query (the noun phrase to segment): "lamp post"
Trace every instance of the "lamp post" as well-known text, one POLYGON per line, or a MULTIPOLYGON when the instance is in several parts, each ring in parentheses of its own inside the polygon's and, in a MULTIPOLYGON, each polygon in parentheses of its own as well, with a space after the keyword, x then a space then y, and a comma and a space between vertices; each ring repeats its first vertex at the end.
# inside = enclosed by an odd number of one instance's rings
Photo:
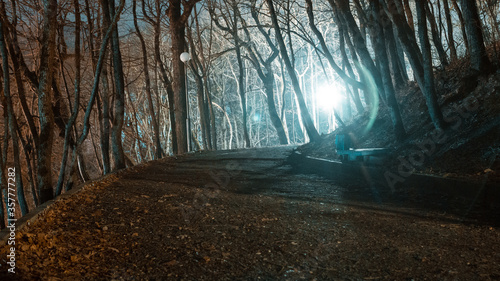
POLYGON ((186 134, 187 140, 186 138, 187 144, 187 151, 190 152, 191 150, 191 138, 190 134, 191 130, 190 125, 190 115, 189 108, 188 87, 188 79, 187 72, 188 68, 187 65, 188 61, 192 58, 188 52, 183 52, 180 56, 180 60, 184 63, 185 69, 185 81, 186 101, 186 134))

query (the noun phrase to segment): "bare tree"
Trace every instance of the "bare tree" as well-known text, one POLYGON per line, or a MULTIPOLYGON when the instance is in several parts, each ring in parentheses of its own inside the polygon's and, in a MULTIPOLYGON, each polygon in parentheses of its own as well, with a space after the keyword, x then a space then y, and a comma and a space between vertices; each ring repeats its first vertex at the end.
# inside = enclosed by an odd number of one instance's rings
POLYGON ((215 14, 215 9, 210 1, 209 1, 211 17, 215 24, 222 30, 230 34, 233 41, 235 54, 238 67, 238 76, 237 80, 238 92, 240 99, 240 104, 242 111, 242 119, 243 135, 246 147, 250 147, 250 140, 248 131, 247 112, 247 100, 245 88, 245 77, 244 64, 242 52, 242 45, 244 40, 241 39, 239 33, 239 22, 237 2, 234 0, 224 1, 226 6, 231 9, 226 16, 223 12, 221 15, 226 25, 224 26, 220 23, 215 14))
POLYGON ((54 121, 54 117, 51 104, 52 102, 52 84, 54 72, 56 50, 57 10, 57 0, 43 0, 44 11, 40 58, 40 63, 38 93, 38 112, 40 123, 40 127, 37 168, 38 186, 40 193, 40 202, 43 203, 53 198, 52 175, 51 166, 52 168, 52 154, 54 135, 53 136, 54 121))
POLYGON ((482 33, 482 25, 480 20, 477 6, 475 1, 467 1, 463 0, 465 1, 461 1, 461 6, 467 32, 468 46, 470 52, 471 68, 481 73, 489 73, 492 69, 492 65, 488 57, 484 43, 484 39, 482 33))
POLYGON ((177 141, 178 153, 183 153, 187 152, 188 142, 189 141, 186 136, 187 129, 186 122, 182 122, 187 119, 186 105, 185 70, 184 65, 180 58, 181 53, 185 51, 185 29, 187 21, 194 6, 200 0, 191 0, 187 1, 175 0, 169 0, 169 6, 167 10, 167 15, 170 21, 171 51, 173 75, 173 81, 172 85, 175 96, 174 97, 175 126, 177 141))
MULTIPOLYGON (((75 37, 74 41, 75 45, 75 70, 74 93, 74 97, 73 110, 71 116, 68 121, 65 132, 63 152, 59 177, 55 192, 56 196, 61 194, 65 172, 67 160, 68 152, 68 148, 71 134, 76 120, 78 116, 80 104, 81 78, 81 50, 80 44, 81 23, 80 6, 78 0, 74 0, 73 3, 75 11, 75 37)), ((76 144, 74 144, 72 149, 76 149, 76 144)))
POLYGON ((443 0, 443 6, 445 13, 446 24, 447 24, 448 45, 450 52, 450 57, 452 61, 457 59, 457 53, 455 45, 454 37, 453 32, 453 25, 452 23, 450 10, 448 0, 443 0))
POLYGON ((318 141, 321 137, 315 127, 306 104, 300 86, 298 79, 289 57, 287 49, 285 45, 274 7, 272 0, 265 0, 268 6, 271 19, 274 28, 276 39, 278 43, 280 49, 280 53, 283 60, 285 64, 295 92, 299 105, 300 109, 300 113, 302 117, 303 123, 309 137, 312 142, 318 141))
MULTIPOLYGON (((17 196, 22 215, 27 214, 29 210, 27 204, 24 193, 24 187, 22 178, 20 157, 19 153, 18 126, 14 111, 10 90, 9 63, 4 35, 6 30, 3 23, 4 19, 0 19, 0 51, 2 60, 3 90, 4 97, 7 108, 3 109, 7 111, 8 119, 8 126, 12 140, 15 172, 15 184, 17 191, 17 196)), ((5 175, 2 174, 2 183, 5 183, 5 175)), ((3 189, 10 186, 3 186, 3 189)))
POLYGON ((423 87, 421 86, 422 91, 425 97, 430 116, 436 128, 443 129, 445 125, 442 113, 439 105, 437 99, 434 82, 434 77, 432 65, 432 58, 429 39, 428 40, 428 35, 426 17, 426 7, 427 5, 425 0, 417 0, 416 2, 418 22, 419 37, 422 50, 424 63, 423 67, 424 73, 423 87))
POLYGON ((156 118, 156 114, 154 109, 151 88, 151 84, 149 70, 148 58, 145 40, 141 32, 137 21, 136 4, 136 0, 133 0, 133 9, 134 24, 136 32, 141 44, 142 55, 143 59, 143 68, 145 80, 145 89, 148 102, 150 116, 154 131, 153 136, 155 142, 156 150, 155 148, 156 153, 155 156, 157 160, 163 156, 163 151, 161 146, 160 137, 159 126, 156 118))
MULTIPOLYGON (((375 51, 377 62, 380 68, 386 100, 390 109, 391 117, 395 134, 397 140, 401 141, 406 137, 406 133, 395 94, 394 86, 392 82, 391 74, 389 64, 389 60, 385 46, 386 46, 385 34, 382 25, 382 19, 381 14, 385 15, 381 9, 377 0, 370 0, 370 4, 372 11, 374 24, 372 26, 372 37, 375 38, 375 51)), ((386 18, 385 21, 390 20, 386 18)))

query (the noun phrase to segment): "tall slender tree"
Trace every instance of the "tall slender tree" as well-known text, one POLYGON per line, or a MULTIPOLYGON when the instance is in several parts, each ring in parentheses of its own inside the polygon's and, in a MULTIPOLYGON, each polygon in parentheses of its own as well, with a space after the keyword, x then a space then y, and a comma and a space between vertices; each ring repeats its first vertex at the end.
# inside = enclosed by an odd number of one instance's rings
POLYGON ((289 76, 292 82, 293 87, 297 98, 300 109, 300 113, 302 117, 303 123, 309 138, 313 142, 320 140, 320 135, 315 127, 304 99, 300 84, 291 61, 289 57, 287 49, 282 36, 281 29, 279 25, 276 12, 272 0, 265 0, 268 6, 271 19, 274 28, 276 39, 278 43, 280 49, 280 53, 282 58, 284 62, 289 76))
MULTIPOLYGON (((119 170, 126 167, 125 158, 122 141, 122 132, 124 121, 125 93, 125 86, 123 68, 122 57, 120 47, 118 27, 113 27, 111 35, 111 54, 113 65, 113 80, 116 92, 114 99, 114 107, 111 136, 112 148, 112 153, 114 160, 114 169, 119 170)), ((116 11, 114 0, 101 0, 102 2, 103 13, 109 23, 113 17, 114 18, 116 11)), ((111 24, 116 24, 116 22, 111 24)))
POLYGON ((143 65, 143 69, 145 81, 145 90, 148 103, 149 111, 151 122, 153 126, 153 137, 155 145, 155 158, 158 159, 163 156, 163 152, 160 139, 160 133, 159 126, 157 121, 156 114, 154 109, 149 70, 148 56, 147 52, 146 43, 143 36, 138 24, 136 8, 137 5, 136 0, 133 0, 132 6, 135 30, 138 37, 140 41, 142 53, 143 65))
POLYGON ((394 87, 392 81, 388 55, 385 47, 386 43, 384 31, 381 21, 381 13, 383 13, 377 0, 370 0, 370 6, 372 10, 373 20, 373 24, 371 28, 372 34, 372 38, 375 38, 374 46, 377 62, 379 66, 382 78, 385 95, 385 99, 389 107, 395 135, 397 140, 401 141, 406 137, 406 133, 398 104, 396 99, 394 87))
MULTIPOLYGON (((13 147, 13 153, 14 163, 13 167, 15 170, 15 176, 14 176, 18 202, 23 216, 28 213, 29 209, 24 194, 24 186, 22 176, 21 164, 19 152, 18 124, 15 115, 10 91, 9 62, 5 40, 5 36, 4 35, 6 30, 3 21, 5 19, 0 19, 0 49, 2 65, 3 83, 3 91, 5 103, 7 107, 3 109, 7 112, 8 127, 11 136, 13 147)), ((11 188, 10 180, 5 187, 11 188)), ((3 174, 2 182, 5 183, 5 178, 3 174)))
POLYGON ((172 60, 173 78, 172 85, 174 94, 175 94, 174 98, 175 126, 178 150, 178 153, 183 153, 187 152, 188 145, 187 130, 187 125, 185 121, 187 118, 185 74, 186 75, 184 63, 180 60, 180 56, 186 49, 185 30, 187 21, 194 6, 200 0, 189 0, 185 1, 179 0, 169 0, 169 6, 166 13, 170 21, 171 53, 172 60))
POLYGON ((424 64, 423 65, 423 92, 425 97, 430 116, 436 129, 443 129, 445 125, 442 113, 439 105, 437 99, 434 82, 434 75, 432 65, 432 58, 426 19, 427 15, 426 8, 426 0, 416 0, 416 6, 417 10, 419 37, 422 50, 424 64))
MULTIPOLYGON (((69 146, 70 138, 73 128, 73 126, 77 118, 80 111, 79 107, 80 103, 81 79, 81 50, 80 43, 81 23, 80 6, 78 0, 74 0, 73 3, 75 11, 75 35, 74 39, 75 47, 75 70, 74 93, 74 97, 73 110, 71 115, 66 126, 62 156, 60 172, 59 173, 59 178, 56 187, 56 196, 61 194, 65 172, 67 161, 69 146)), ((74 144, 72 149, 76 149, 76 144, 74 144)))
POLYGON ((443 9, 444 9, 447 28, 447 35, 448 45, 450 53, 450 57, 452 61, 457 59, 457 53, 455 45, 453 30, 453 25, 451 17, 450 9, 448 0, 443 0, 443 9))
POLYGON ((57 7, 57 0, 43 0, 43 6, 44 10, 43 17, 43 23, 41 43, 40 64, 38 90, 38 112, 40 125, 39 142, 37 162, 37 178, 40 195, 40 203, 43 203, 53 198, 54 192, 52 185, 52 164, 54 133, 54 115, 52 109, 52 84, 54 73, 56 54, 57 7))
POLYGON ((478 9, 475 1, 471 0, 464 0, 460 1, 466 29, 467 33, 468 43, 470 54, 471 68, 481 73, 489 73, 492 69, 492 65, 485 48, 484 40, 482 32, 482 26, 481 21, 479 17, 478 9))

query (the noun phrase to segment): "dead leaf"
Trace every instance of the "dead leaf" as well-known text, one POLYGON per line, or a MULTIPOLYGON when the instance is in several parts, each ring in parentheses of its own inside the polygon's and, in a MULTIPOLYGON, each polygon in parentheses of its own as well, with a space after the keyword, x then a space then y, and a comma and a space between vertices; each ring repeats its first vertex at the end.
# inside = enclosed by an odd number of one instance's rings
POLYGON ((109 249, 114 251, 118 253, 121 252, 117 249, 112 247, 109 247, 109 249))
POLYGON ((177 261, 176 260, 172 260, 168 262, 167 261, 166 265, 171 266, 173 266, 177 264, 177 261))

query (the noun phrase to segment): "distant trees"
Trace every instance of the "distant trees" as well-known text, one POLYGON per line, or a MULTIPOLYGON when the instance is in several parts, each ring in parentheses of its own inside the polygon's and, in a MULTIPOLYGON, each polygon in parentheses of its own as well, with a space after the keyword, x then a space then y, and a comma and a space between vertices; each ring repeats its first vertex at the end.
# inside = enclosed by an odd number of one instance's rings
POLYGON ((227 7, 227 13, 222 13, 220 14, 225 24, 224 26, 217 18, 218 15, 215 14, 215 9, 212 2, 208 0, 211 17, 214 23, 223 31, 231 35, 235 52, 235 59, 236 57, 238 71, 237 76, 237 85, 242 113, 242 118, 243 136, 245 144, 245 147, 251 147, 248 129, 247 118, 247 99, 245 83, 245 73, 244 69, 245 67, 242 55, 242 46, 245 42, 240 38, 239 31, 241 27, 239 11, 236 0, 230 0, 228 1, 223 1, 225 6, 227 7))

